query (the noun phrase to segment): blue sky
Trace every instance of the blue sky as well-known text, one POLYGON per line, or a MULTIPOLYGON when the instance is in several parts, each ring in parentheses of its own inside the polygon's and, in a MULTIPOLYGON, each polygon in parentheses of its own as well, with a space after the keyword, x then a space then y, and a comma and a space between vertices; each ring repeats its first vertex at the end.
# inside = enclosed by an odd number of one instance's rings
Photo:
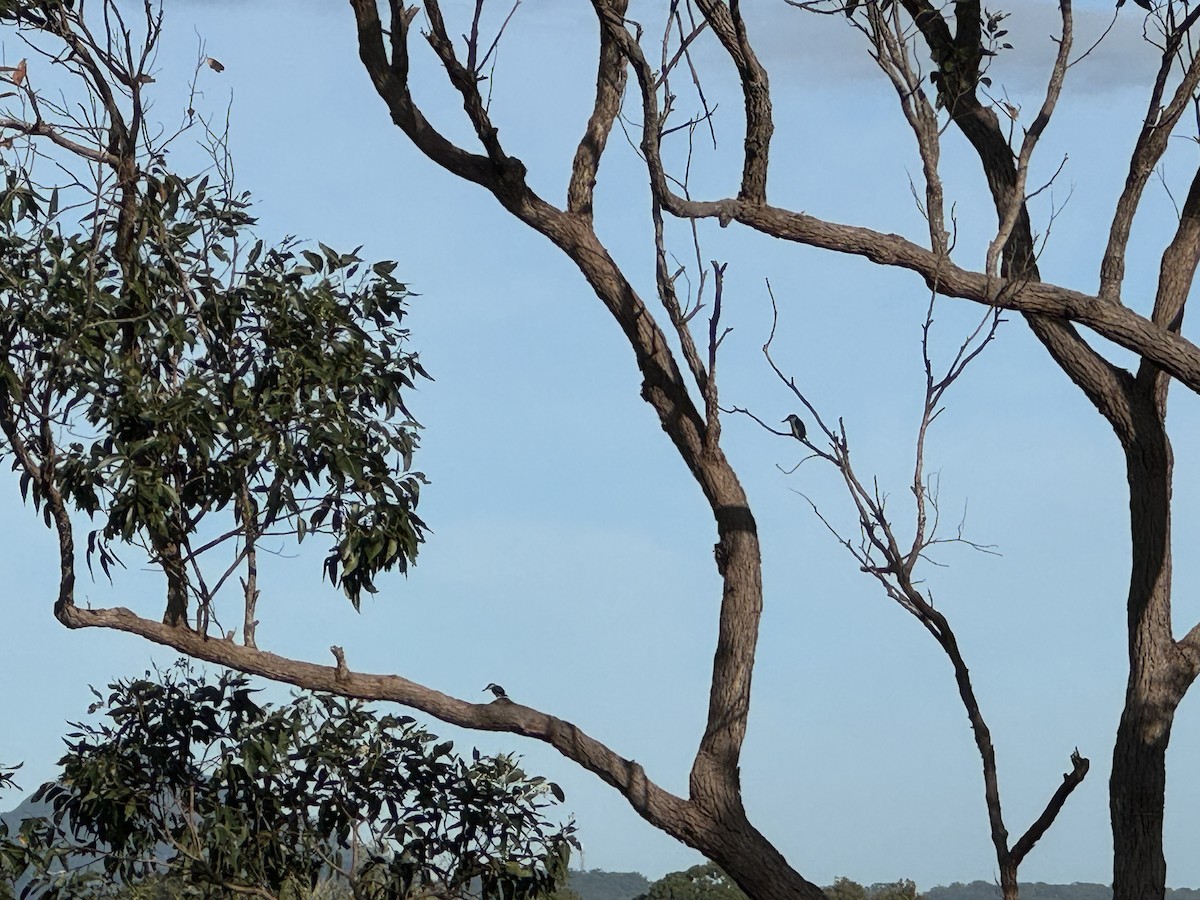
MULTIPOLYGON (((703 726, 720 588, 712 563, 713 526, 701 496, 638 394, 639 377, 619 331, 559 251, 509 218, 488 195, 441 172, 407 145, 359 67, 346 5, 312 2, 172 4, 157 72, 158 115, 176 122, 201 36, 226 71, 202 73, 203 104, 218 115, 232 98, 232 144, 239 186, 254 193, 263 237, 293 234, 399 262, 398 274, 418 293, 410 324, 432 382, 410 404, 426 427, 415 466, 430 476, 421 511, 434 533, 409 577, 387 577, 359 615, 320 578, 320 552, 286 553, 263 566, 260 647, 321 662, 337 642, 354 669, 397 673, 467 699, 495 680, 515 698, 573 721, 680 793, 703 726)), ((1022 833, 1059 782, 1074 746, 1093 761, 1090 775, 1021 870, 1022 881, 1110 881, 1106 777, 1125 682, 1124 615, 1128 546, 1123 462, 1114 436, 1016 319, 954 389, 930 442, 930 468, 940 473, 945 518, 1001 556, 948 547, 924 576, 955 626, 994 737, 1010 833, 1022 833)), ((843 874, 865 883, 911 877, 921 886, 995 876, 977 756, 947 661, 918 623, 889 602, 815 519, 801 491, 843 525, 852 521, 832 469, 798 462, 796 444, 729 418, 724 440, 750 494, 765 544, 766 606, 743 774, 749 814, 803 875, 824 884, 843 874)), ((927 296, 917 278, 731 229, 703 228, 705 256, 729 261, 725 322, 733 327, 719 366, 724 400, 776 422, 795 408, 759 353, 770 327, 769 278, 782 308, 776 358, 827 415, 845 417, 860 474, 877 473, 903 522, 921 391, 919 332, 927 296)), ((776 118, 771 200, 824 217, 922 238, 907 179, 920 171, 892 92, 845 21, 757 3, 751 36, 772 73, 776 118)), ((0 512, 9 587, 0 655, 18 688, 0 697, 0 761, 24 760, 23 788, 52 776, 66 720, 82 717, 93 685, 172 661, 173 654, 124 635, 67 631, 52 619, 56 564, 52 541, 12 489, 0 512)), ((1044 277, 1089 291, 1146 95, 1140 10, 1128 4, 1107 44, 1073 70, 1032 181, 1040 183, 1068 156, 1062 176, 1034 207, 1038 230, 1058 210, 1042 264, 1044 277)), ((586 2, 526 0, 501 46, 492 111, 507 151, 526 160, 532 185, 561 204, 572 154, 589 110, 596 30, 586 2)), ((643 824, 615 792, 545 747, 510 736, 472 735, 433 725, 465 746, 523 752, 530 768, 561 782, 580 824, 588 866, 659 875, 695 863, 696 855, 643 824)), ((618 132, 600 170, 597 228, 646 297, 653 294, 645 173, 618 132)), ((1199 886, 1200 726, 1191 699, 1182 705, 1171 744, 1166 835, 1170 885, 1199 886)), ((1198 620, 1196 398, 1176 389, 1170 414, 1176 459, 1176 631, 1198 620)), ((995 91, 1033 111, 1052 51, 1052 12, 1019 2, 1009 26, 1015 50, 995 63, 995 91)), ((695 185, 701 196, 732 193, 738 176, 739 100, 727 66, 711 48, 698 50, 724 138, 697 162, 695 185)), ((975 162, 948 133, 943 168, 959 226, 958 263, 979 267, 993 219, 975 162)), ((1136 227, 1127 302, 1148 310, 1159 250, 1175 219, 1167 193, 1151 190, 1136 227)), ((438 127, 468 144, 464 117, 426 46, 413 47, 416 95, 438 127)), ((109 587, 81 583, 79 599, 159 614, 162 590, 154 573, 132 570, 109 587)), ((936 343, 945 359, 978 317, 978 308, 944 300, 937 309, 936 343)), ((1163 172, 1181 197, 1195 147, 1180 139, 1163 172)), ((1111 16, 1107 6, 1079 10, 1080 47, 1098 35, 1111 16)), ((670 230, 681 258, 689 249, 683 227, 670 230)), ((10 64, 24 54, 9 34, 3 44, 10 64)), ((648 25, 662 4, 634 6, 648 25)), ((182 170, 196 161, 181 145, 174 162, 182 170)), ((447 13, 464 17, 471 4, 454 0, 447 13)))

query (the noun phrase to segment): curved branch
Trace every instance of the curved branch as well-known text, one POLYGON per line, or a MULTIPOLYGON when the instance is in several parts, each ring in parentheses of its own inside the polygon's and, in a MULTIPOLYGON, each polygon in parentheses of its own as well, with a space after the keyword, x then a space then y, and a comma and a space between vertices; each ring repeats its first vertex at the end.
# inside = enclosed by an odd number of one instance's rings
POLYGON ((359 700, 396 702, 462 728, 517 734, 547 743, 566 757, 588 769, 621 792, 644 818, 654 825, 694 844, 706 828, 704 818, 688 801, 671 794, 648 779, 640 763, 622 757, 569 722, 517 703, 471 704, 398 676, 355 672, 344 666, 344 654, 338 665, 324 666, 280 656, 227 640, 209 638, 190 629, 175 627, 138 616, 127 608, 83 609, 70 605, 57 615, 61 622, 71 629, 99 627, 130 633, 205 661, 312 690, 329 691, 359 700))
MULTIPOLYGON (((654 408, 663 427, 702 490, 712 510, 718 534, 724 585, 707 723, 691 775, 692 798, 717 819, 744 821, 740 792, 739 757, 747 726, 751 683, 762 605, 761 557, 756 524, 742 486, 720 448, 708 445, 706 418, 697 410, 666 336, 643 301, 594 232, 587 217, 558 209, 538 197, 524 182, 521 161, 505 157, 505 166, 522 176, 519 180, 497 173, 492 160, 483 157, 465 167, 461 151, 451 152, 419 141, 422 132, 408 130, 417 114, 407 90, 407 58, 395 47, 409 11, 393 0, 393 59, 402 59, 404 65, 385 67, 382 29, 372 0, 350 0, 359 21, 360 53, 378 90, 394 112, 397 122, 437 164, 487 186, 510 212, 558 246, 578 268, 620 326, 634 352, 643 379, 642 396, 654 408)), ((614 21, 624 31, 619 2, 594 0, 604 26, 614 21)), ((469 112, 474 103, 468 98, 463 101, 469 112)), ((458 83, 460 91, 475 89, 458 83)))
POLYGON ((420 151, 441 167, 463 179, 494 189, 496 180, 491 164, 486 157, 471 153, 456 146, 431 125, 414 102, 408 88, 409 63, 407 37, 412 20, 419 11, 417 7, 406 8, 400 0, 390 0, 391 14, 391 58, 385 50, 383 29, 375 0, 350 0, 357 22, 360 58, 379 95, 386 102, 393 120, 420 151))
POLYGON ((899 235, 882 233, 866 228, 833 223, 811 216, 773 207, 743 204, 736 200, 698 202, 672 196, 668 211, 686 217, 715 217, 732 219, 766 234, 812 246, 865 257, 877 263, 911 270, 921 276, 928 286, 944 296, 972 300, 981 304, 1083 324, 1103 337, 1150 360, 1196 392, 1200 392, 1200 347, 1179 335, 1166 330, 1120 304, 1106 302, 1097 297, 1045 282, 988 278, 985 274, 963 269, 899 235))
POLYGON ((101 627, 130 633, 199 659, 310 690, 326 691, 361 700, 394 702, 423 712, 449 724, 474 730, 510 733, 542 741, 614 787, 648 823, 719 862, 731 875, 763 885, 756 895, 768 900, 826 900, 819 887, 796 874, 781 855, 742 815, 722 816, 693 799, 682 799, 650 781, 640 763, 623 757, 570 722, 515 702, 469 703, 398 676, 355 672, 347 667, 343 650, 334 646, 335 666, 326 666, 295 660, 221 639, 210 639, 196 632, 145 619, 125 608, 83 609, 71 605, 58 614, 61 622, 71 628, 101 627), (790 876, 762 881, 765 870, 790 876))
POLYGON ((80 157, 115 168, 120 161, 119 157, 96 147, 82 144, 67 137, 60 131, 43 121, 29 122, 8 117, 0 117, 0 131, 11 130, 30 137, 45 137, 56 145, 80 157))
POLYGON ((27 446, 15 424, 16 419, 5 392, 0 391, 0 426, 11 447, 19 465, 33 482, 33 486, 46 504, 47 524, 53 521, 59 545, 60 585, 54 608, 55 615, 60 616, 74 607, 75 569, 75 551, 73 537, 73 529, 64 499, 53 477, 53 444, 44 448, 47 458, 39 462, 27 446))
POLYGON ((1193 8, 1170 36, 1163 50, 1145 121, 1135 144, 1125 185, 1117 204, 1101 266, 1099 297, 1115 300, 1119 297, 1125 271, 1125 257, 1133 220, 1149 177, 1166 150, 1173 130, 1200 85, 1200 55, 1192 58, 1170 102, 1164 107, 1160 105, 1168 78, 1187 30, 1200 18, 1200 7, 1193 8))
MULTIPOLYGON (((770 143, 773 132, 772 112, 767 71, 757 58, 750 43, 737 0, 733 0, 727 5, 719 0, 697 0, 698 6, 737 69, 743 94, 746 123, 744 142, 743 176, 739 196, 743 200, 759 203, 765 202, 770 143)), ((650 120, 646 120, 646 129, 651 130, 650 120)))
MULTIPOLYGON (((1164 250, 1161 258, 1157 291, 1151 319, 1154 324, 1176 334, 1181 330, 1186 304, 1200 259, 1200 167, 1195 173, 1180 215, 1180 220, 1172 240, 1164 250)), ((1157 379, 1165 395, 1166 382, 1158 368, 1144 359, 1138 371, 1138 380, 1157 379)))

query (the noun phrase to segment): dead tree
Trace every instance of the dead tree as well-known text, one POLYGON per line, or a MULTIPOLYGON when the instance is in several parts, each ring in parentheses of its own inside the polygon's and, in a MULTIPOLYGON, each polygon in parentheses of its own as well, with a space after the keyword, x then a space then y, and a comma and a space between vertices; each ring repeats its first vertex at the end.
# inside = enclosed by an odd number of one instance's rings
MULTIPOLYGON (((1184 308, 1200 254, 1200 169, 1192 181, 1175 236, 1164 249, 1154 308, 1146 318, 1120 300, 1131 223, 1151 174, 1197 93, 1200 65, 1187 39, 1200 11, 1168 3, 1151 17, 1162 35, 1160 65, 1100 266, 1100 289, 1093 294, 1041 281, 1028 205, 1030 161, 1057 105, 1073 54, 1071 0, 1060 0, 1061 29, 1042 104, 1027 127, 1009 128, 1013 115, 988 99, 986 66, 998 43, 998 22, 975 0, 954 4, 954 13, 921 0, 852 3, 834 7, 865 33, 869 50, 893 86, 922 158, 928 245, 774 206, 767 191, 773 121, 769 80, 737 1, 707 0, 671 4, 657 69, 643 48, 641 27, 626 18, 626 0, 592 0, 601 34, 594 112, 577 151, 565 208, 552 207, 525 184, 523 164, 505 153, 480 95, 473 51, 459 59, 437 2, 426 3, 427 40, 459 93, 484 152, 475 154, 452 145, 433 128, 407 92, 411 27, 418 10, 393 0, 386 31, 373 0, 353 0, 362 62, 396 123, 434 163, 489 190, 520 221, 550 238, 574 261, 628 336, 644 379, 643 393, 711 503, 720 540, 716 559, 725 581, 709 723, 693 772, 691 801, 721 817, 737 795, 736 772, 761 595, 757 543, 744 498, 719 447, 720 426, 713 368, 718 335, 710 328, 707 356, 695 346, 659 253, 658 292, 682 346, 682 364, 668 359, 647 311, 590 230, 591 202, 601 156, 631 71, 640 103, 641 149, 650 181, 657 232, 662 212, 685 219, 709 220, 919 273, 934 294, 1018 312, 1058 365, 1109 422, 1126 454, 1133 547, 1128 603, 1130 672, 1125 707, 1115 744, 1110 791, 1114 846, 1114 892, 1119 898, 1161 897, 1166 886, 1162 839, 1166 749, 1175 710, 1200 670, 1200 624, 1176 640, 1171 627, 1170 499, 1172 460, 1165 425, 1166 395, 1172 379, 1200 391, 1200 350, 1180 333, 1184 308), (667 170, 661 150, 675 96, 666 88, 669 75, 704 31, 721 46, 738 77, 744 102, 743 172, 736 196, 700 200, 667 170), (938 167, 943 126, 940 114, 975 150, 993 199, 998 226, 981 266, 970 268, 954 262, 938 167), (1142 360, 1135 373, 1115 365, 1083 340, 1079 326, 1133 352, 1142 360), (679 370, 687 370, 704 402, 704 410, 693 408, 679 370)), ((742 868, 698 845, 751 891, 742 868)))

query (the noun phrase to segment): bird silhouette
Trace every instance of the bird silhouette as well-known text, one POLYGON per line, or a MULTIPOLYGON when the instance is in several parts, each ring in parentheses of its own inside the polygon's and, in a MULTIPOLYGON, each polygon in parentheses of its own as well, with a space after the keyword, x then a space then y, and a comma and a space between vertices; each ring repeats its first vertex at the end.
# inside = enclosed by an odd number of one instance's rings
POLYGON ((497 684, 493 683, 490 683, 482 690, 491 692, 497 700, 505 700, 509 699, 504 688, 497 684))
POLYGON ((782 422, 789 424, 792 436, 798 440, 803 442, 806 438, 806 427, 803 421, 795 414, 789 414, 782 422))

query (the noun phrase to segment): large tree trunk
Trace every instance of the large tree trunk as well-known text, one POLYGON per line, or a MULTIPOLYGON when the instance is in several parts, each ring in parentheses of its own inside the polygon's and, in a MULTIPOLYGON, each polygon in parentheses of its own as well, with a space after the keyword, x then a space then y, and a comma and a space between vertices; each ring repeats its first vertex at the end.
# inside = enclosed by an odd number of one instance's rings
MULTIPOLYGON (((1161 371, 1144 363, 1134 378, 1097 357, 1066 322, 1027 314, 1025 321, 1057 362, 1112 425, 1125 453, 1129 489, 1132 560, 1128 599, 1129 676, 1125 705, 1115 742, 1110 787, 1110 809, 1114 848, 1114 900, 1164 900, 1166 868, 1162 842, 1167 750, 1174 713, 1189 685, 1171 629, 1171 566, 1170 525, 1173 460, 1165 423, 1168 381, 1161 371)), ((999 210, 1003 209, 1016 180, 1010 155, 1005 155, 994 123, 972 107, 972 114, 960 116, 958 122, 981 156, 999 210)), ((1027 210, 1022 207, 1005 252, 1005 275, 1018 271, 1035 280, 1039 279, 1027 210)), ((1164 258, 1164 267, 1179 269, 1163 276, 1184 276, 1189 284, 1195 264, 1181 235, 1164 258)), ((1169 321, 1175 316, 1164 303, 1161 284, 1155 318, 1169 321)), ((1005 897, 1016 897, 1015 872, 1012 885, 1001 884, 1005 897)), ((1194 215, 1195 183, 1187 207, 1194 215)))
POLYGON ((1110 805, 1114 850, 1113 893, 1115 900, 1163 900, 1166 884, 1166 867, 1162 837, 1166 777, 1165 760, 1174 706, 1155 703, 1150 697, 1155 692, 1151 684, 1135 684, 1131 677, 1126 698, 1126 704, 1117 733, 1110 784, 1110 805))
POLYGON ((1141 379, 1129 393, 1134 427, 1124 445, 1130 494, 1132 565, 1128 603, 1129 674, 1125 704, 1115 742, 1110 787, 1110 808, 1114 847, 1114 900, 1162 900, 1166 888, 1166 866, 1162 839, 1166 778, 1166 755, 1174 713, 1187 688, 1171 629, 1171 576, 1170 517, 1172 456, 1164 425, 1165 389, 1157 399, 1148 379, 1141 379))

